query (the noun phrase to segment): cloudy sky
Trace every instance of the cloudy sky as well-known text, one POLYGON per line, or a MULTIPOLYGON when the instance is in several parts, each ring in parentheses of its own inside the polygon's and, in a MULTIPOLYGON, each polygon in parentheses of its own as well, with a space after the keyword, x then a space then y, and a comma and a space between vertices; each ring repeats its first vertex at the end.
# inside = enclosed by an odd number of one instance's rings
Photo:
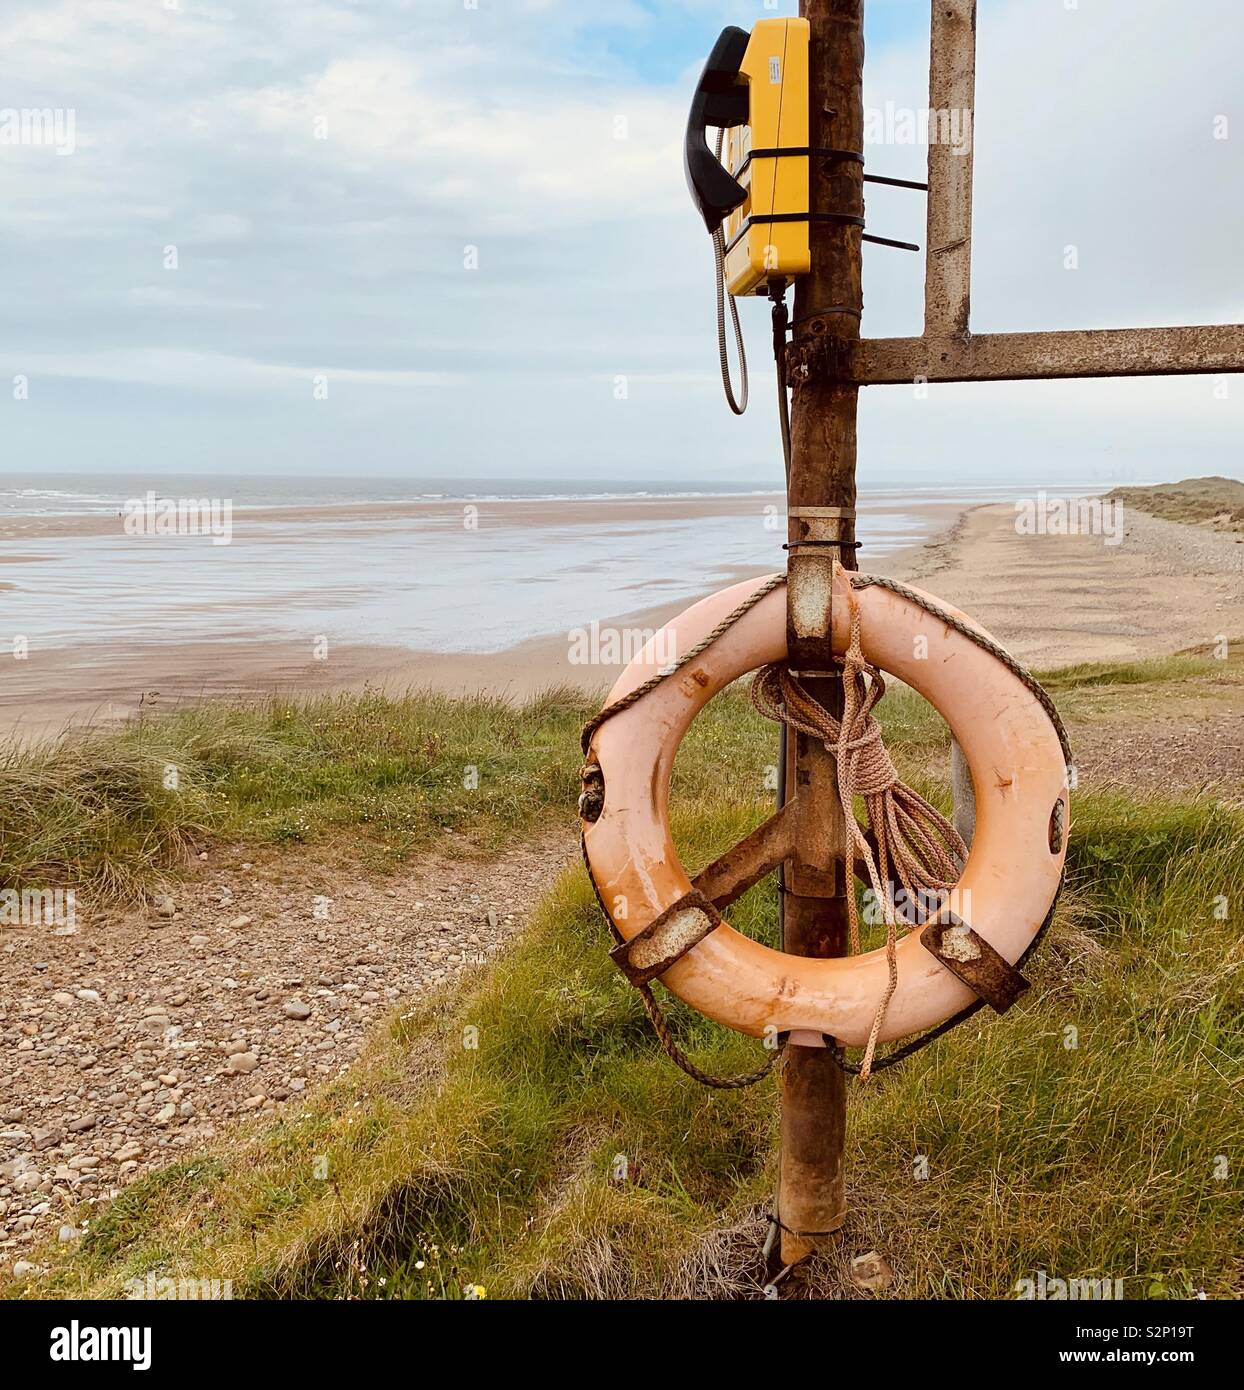
MULTIPOLYGON (((2 469, 772 481, 780 475, 763 303, 742 305, 757 378, 753 411, 741 424, 727 413, 716 377, 710 247, 682 184, 681 135, 694 78, 720 27, 797 10, 752 0, 0 0, 1 117, 35 107, 73 115, 58 144, 0 141, 5 294, 0 327, 0 378, 27 378, 28 400, 0 391, 2 469)), ((980 0, 974 328, 981 331, 1231 322, 1244 319, 1244 5, 1228 0, 980 0)), ((907 387, 864 392, 860 469, 862 484, 1149 480, 1215 472, 1243 477, 1244 381, 1180 380, 940 387, 922 401, 907 387)), ((927 106, 927 0, 868 0, 868 106, 927 106)), ((867 336, 920 331, 921 257, 872 247, 866 253, 867 336)), ((923 242, 922 195, 870 190, 872 231, 923 242)), ((923 150, 876 142, 867 151, 873 171, 919 177, 923 150)))

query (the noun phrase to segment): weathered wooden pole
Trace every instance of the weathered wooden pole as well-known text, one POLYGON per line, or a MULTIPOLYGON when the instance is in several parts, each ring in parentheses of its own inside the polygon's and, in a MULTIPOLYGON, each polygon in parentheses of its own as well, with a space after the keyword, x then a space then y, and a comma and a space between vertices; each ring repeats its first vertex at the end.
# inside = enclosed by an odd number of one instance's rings
MULTIPOLYGON (((852 220, 863 218, 863 167, 859 160, 832 155, 810 159, 810 208, 824 219, 811 222, 812 272, 796 283, 794 338, 787 358, 793 395, 789 522, 788 645, 792 667, 823 706, 836 715, 841 713, 841 693, 830 646, 830 600, 833 561, 854 567, 857 386, 834 368, 859 338, 862 303, 861 227, 852 220)), ((846 1077, 818 1035, 794 1034, 783 1065, 779 1216, 783 1226, 781 1252, 785 1264, 800 1262, 844 1225, 847 1210, 845 1188, 846 1077)), ((842 956, 847 950, 847 893, 855 888, 843 862, 844 828, 833 758, 820 743, 800 735, 791 739, 789 785, 803 807, 795 853, 784 872, 784 949, 793 954, 818 957, 842 956)), ((863 153, 863 0, 801 0, 801 13, 810 23, 811 148, 863 153)))

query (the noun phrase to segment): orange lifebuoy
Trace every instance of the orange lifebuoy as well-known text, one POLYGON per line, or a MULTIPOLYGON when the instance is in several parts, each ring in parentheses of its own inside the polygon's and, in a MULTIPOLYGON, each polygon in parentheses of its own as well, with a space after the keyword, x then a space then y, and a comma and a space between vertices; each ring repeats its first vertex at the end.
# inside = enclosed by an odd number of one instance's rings
MULTIPOLYGON (((977 828, 956 892, 960 902, 970 903, 970 927, 1010 963, 1017 962, 1041 930, 1062 883, 1069 820, 1066 761, 1058 730, 1031 687, 994 655, 913 600, 878 586, 854 588, 849 573, 838 568, 834 576, 832 642, 837 655, 848 646, 850 600, 858 602, 864 657, 903 681, 936 706, 962 749, 972 774, 977 828)), ((588 755, 603 782, 603 809, 583 826, 587 859, 602 902, 622 940, 629 942, 678 906, 693 890, 669 833, 669 783, 677 748, 696 715, 712 697, 742 675, 786 658, 785 592, 780 586, 770 591, 696 658, 596 729, 588 755)), ((886 953, 879 950, 835 960, 785 955, 720 923, 659 976, 672 992, 708 1017, 748 1035, 819 1033, 852 1047, 865 1046, 889 979, 886 953)), ((975 994, 931 954, 913 932, 897 945, 898 980, 878 1040, 891 1041, 935 1027, 974 1002, 975 994)), ((694 605, 656 636, 623 673, 609 697, 612 706, 659 673, 668 651, 689 652, 769 580, 748 580, 694 605)), ((986 637, 982 630, 951 607, 940 608, 986 637)))

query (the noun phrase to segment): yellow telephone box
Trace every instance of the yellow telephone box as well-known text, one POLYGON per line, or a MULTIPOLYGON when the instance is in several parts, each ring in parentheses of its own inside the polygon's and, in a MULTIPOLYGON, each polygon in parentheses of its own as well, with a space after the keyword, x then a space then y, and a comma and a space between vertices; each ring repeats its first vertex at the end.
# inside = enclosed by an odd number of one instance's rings
POLYGON ((810 205, 808 154, 782 155, 784 149, 807 151, 809 144, 809 22, 803 19, 761 20, 752 31, 739 74, 749 89, 749 123, 728 130, 726 167, 748 195, 745 202, 728 214, 724 224, 727 290, 733 295, 767 294, 770 281, 787 280, 811 271, 808 212, 810 205))

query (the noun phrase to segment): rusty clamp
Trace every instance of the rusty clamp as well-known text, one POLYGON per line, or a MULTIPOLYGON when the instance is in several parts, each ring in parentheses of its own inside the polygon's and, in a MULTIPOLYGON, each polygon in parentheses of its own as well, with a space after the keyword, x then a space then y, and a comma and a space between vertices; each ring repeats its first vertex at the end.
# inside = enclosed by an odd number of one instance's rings
POLYGON ((920 942, 939 962, 999 1014, 1005 1013, 1030 986, 1026 978, 969 925, 952 912, 944 912, 921 931, 920 942))
POLYGON ((634 986, 644 986, 660 976, 723 924, 723 920, 710 900, 695 889, 673 904, 638 935, 612 949, 610 956, 634 986))

